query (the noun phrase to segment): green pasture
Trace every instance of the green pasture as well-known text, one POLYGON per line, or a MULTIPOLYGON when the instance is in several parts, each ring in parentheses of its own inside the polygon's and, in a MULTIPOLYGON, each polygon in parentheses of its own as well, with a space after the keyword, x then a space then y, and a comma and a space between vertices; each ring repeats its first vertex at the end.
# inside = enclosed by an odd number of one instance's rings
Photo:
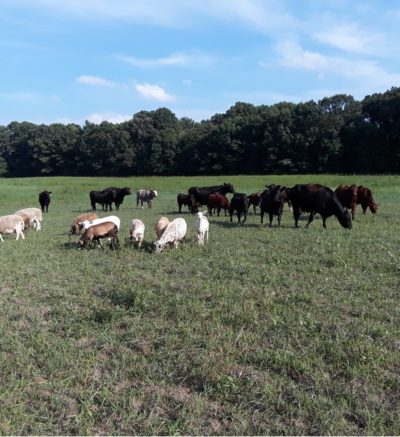
POLYGON ((29 231, 24 242, 7 235, 0 248, 0 434, 109 434, 117 435, 147 434, 222 434, 395 435, 400 433, 400 243, 400 176, 336 176, 332 175, 109 178, 75 178, 69 177, 0 179, 0 215, 11 214, 24 207, 38 206, 38 193, 46 189, 52 191, 52 201, 40 232, 29 231), (377 215, 363 214, 359 206, 351 232, 342 228, 334 217, 329 218, 325 230, 319 217, 305 230, 306 215, 296 230, 292 216, 285 206, 281 228, 260 225, 260 217, 251 213, 244 227, 224 216, 210 218, 210 241, 204 248, 197 245, 194 228, 195 218, 185 211, 180 215, 188 221, 188 239, 180 249, 153 254, 150 246, 155 239, 154 224, 160 216, 178 217, 176 195, 194 185, 213 185, 231 181, 238 192, 252 193, 271 183, 291 186, 297 183, 318 182, 334 188, 341 183, 357 183, 370 187, 380 207, 377 215), (120 250, 77 248, 77 238, 67 236, 72 218, 90 209, 89 191, 110 186, 156 189, 160 194, 151 208, 137 209, 135 194, 127 197, 117 214, 121 219, 120 250), (125 243, 130 219, 139 218, 146 224, 145 243, 140 251, 125 243))

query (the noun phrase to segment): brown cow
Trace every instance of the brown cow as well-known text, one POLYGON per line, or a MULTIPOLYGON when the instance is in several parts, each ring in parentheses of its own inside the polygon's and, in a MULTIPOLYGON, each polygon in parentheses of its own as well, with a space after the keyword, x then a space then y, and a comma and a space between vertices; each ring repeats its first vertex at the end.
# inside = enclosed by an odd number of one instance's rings
POLYGON ((220 193, 212 193, 214 194, 210 194, 208 200, 207 204, 208 210, 209 215, 212 216, 212 212, 216 209, 217 211, 217 215, 220 216, 220 212, 223 208, 225 212, 225 216, 226 216, 229 209, 230 204, 228 198, 227 200, 226 196, 220 193))
POLYGON ((354 184, 350 185, 346 185, 342 184, 336 188, 335 193, 337 197, 345 209, 351 210, 352 220, 354 220, 356 207, 357 203, 357 186, 354 184))
POLYGON ((253 211, 255 215, 256 213, 256 207, 259 205, 262 193, 260 192, 255 192, 257 193, 253 193, 248 196, 249 202, 249 208, 251 204, 252 206, 253 204, 253 211))
POLYGON ((365 214, 368 207, 369 207, 370 211, 374 214, 377 212, 379 205, 374 201, 371 190, 368 188, 361 185, 357 187, 357 204, 361 204, 362 209, 364 214, 365 214))

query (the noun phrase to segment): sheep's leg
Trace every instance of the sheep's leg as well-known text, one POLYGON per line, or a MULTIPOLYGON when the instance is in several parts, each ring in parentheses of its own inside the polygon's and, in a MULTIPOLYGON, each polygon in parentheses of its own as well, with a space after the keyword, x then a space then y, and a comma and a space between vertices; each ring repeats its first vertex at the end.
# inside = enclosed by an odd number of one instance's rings
POLYGON ((1 233, 0 235, 0 241, 4 242, 4 238, 3 240, 1 233))

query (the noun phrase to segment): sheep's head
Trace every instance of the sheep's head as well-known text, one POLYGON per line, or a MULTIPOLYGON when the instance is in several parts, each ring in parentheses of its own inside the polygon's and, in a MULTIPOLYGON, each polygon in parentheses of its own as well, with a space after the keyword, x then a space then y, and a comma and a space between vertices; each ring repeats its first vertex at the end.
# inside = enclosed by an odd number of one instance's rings
POLYGON ((155 253, 159 253, 163 250, 164 246, 164 243, 163 245, 159 240, 155 242, 154 242, 153 246, 153 250, 155 253))

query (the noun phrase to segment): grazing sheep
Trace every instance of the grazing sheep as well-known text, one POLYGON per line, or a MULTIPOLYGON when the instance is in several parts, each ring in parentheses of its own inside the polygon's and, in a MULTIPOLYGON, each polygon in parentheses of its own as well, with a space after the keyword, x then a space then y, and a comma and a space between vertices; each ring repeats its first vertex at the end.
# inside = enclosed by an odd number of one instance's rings
POLYGON ((114 242, 119 243, 118 236, 118 229, 117 225, 113 222, 107 221, 109 222, 104 222, 92 225, 86 229, 84 233, 79 240, 79 245, 84 248, 88 242, 95 241, 101 246, 101 239, 110 237, 112 246, 114 242))
POLYGON ((187 231, 187 226, 186 221, 182 218, 176 218, 168 224, 164 232, 160 238, 154 244, 154 252, 160 252, 164 249, 167 244, 172 245, 177 248, 179 243, 185 238, 187 231))
POLYGON ((195 215, 197 215, 196 224, 195 222, 195 227, 197 231, 198 243, 200 245, 204 245, 204 240, 208 241, 209 227, 209 222, 206 216, 205 217, 206 212, 199 212, 195 215))
POLYGON ((144 238, 145 225, 144 224, 141 220, 137 219, 132 219, 131 223, 129 227, 129 234, 130 240, 133 244, 133 242, 137 242, 138 249, 139 247, 140 249, 143 240, 144 238))
POLYGON ((83 228, 84 227, 80 224, 83 222, 87 220, 88 221, 92 221, 98 219, 98 218, 97 214, 93 213, 85 213, 76 217, 71 224, 70 235, 79 235, 79 234, 83 228))
POLYGON ((0 241, 4 242, 2 235, 6 234, 10 234, 14 232, 16 233, 16 240, 18 240, 20 235, 24 240, 25 238, 23 232, 25 225, 23 220, 21 216, 15 214, 13 215, 8 215, 0 217, 0 241))
POLYGON ((166 228, 170 222, 168 218, 163 216, 156 223, 154 228, 158 238, 161 238, 166 228))
POLYGON ((84 230, 87 230, 91 226, 107 222, 111 222, 115 224, 117 227, 119 231, 120 227, 120 221, 119 217, 115 216, 106 216, 108 217, 99 218, 94 220, 88 221, 90 220, 85 220, 82 222, 80 222, 80 224, 84 230))
POLYGON ((29 207, 31 208, 25 208, 17 211, 15 214, 20 216, 27 215, 29 218, 29 225, 34 226, 32 227, 38 231, 41 229, 41 223, 40 223, 43 219, 42 213, 41 209, 33 207, 29 207))

